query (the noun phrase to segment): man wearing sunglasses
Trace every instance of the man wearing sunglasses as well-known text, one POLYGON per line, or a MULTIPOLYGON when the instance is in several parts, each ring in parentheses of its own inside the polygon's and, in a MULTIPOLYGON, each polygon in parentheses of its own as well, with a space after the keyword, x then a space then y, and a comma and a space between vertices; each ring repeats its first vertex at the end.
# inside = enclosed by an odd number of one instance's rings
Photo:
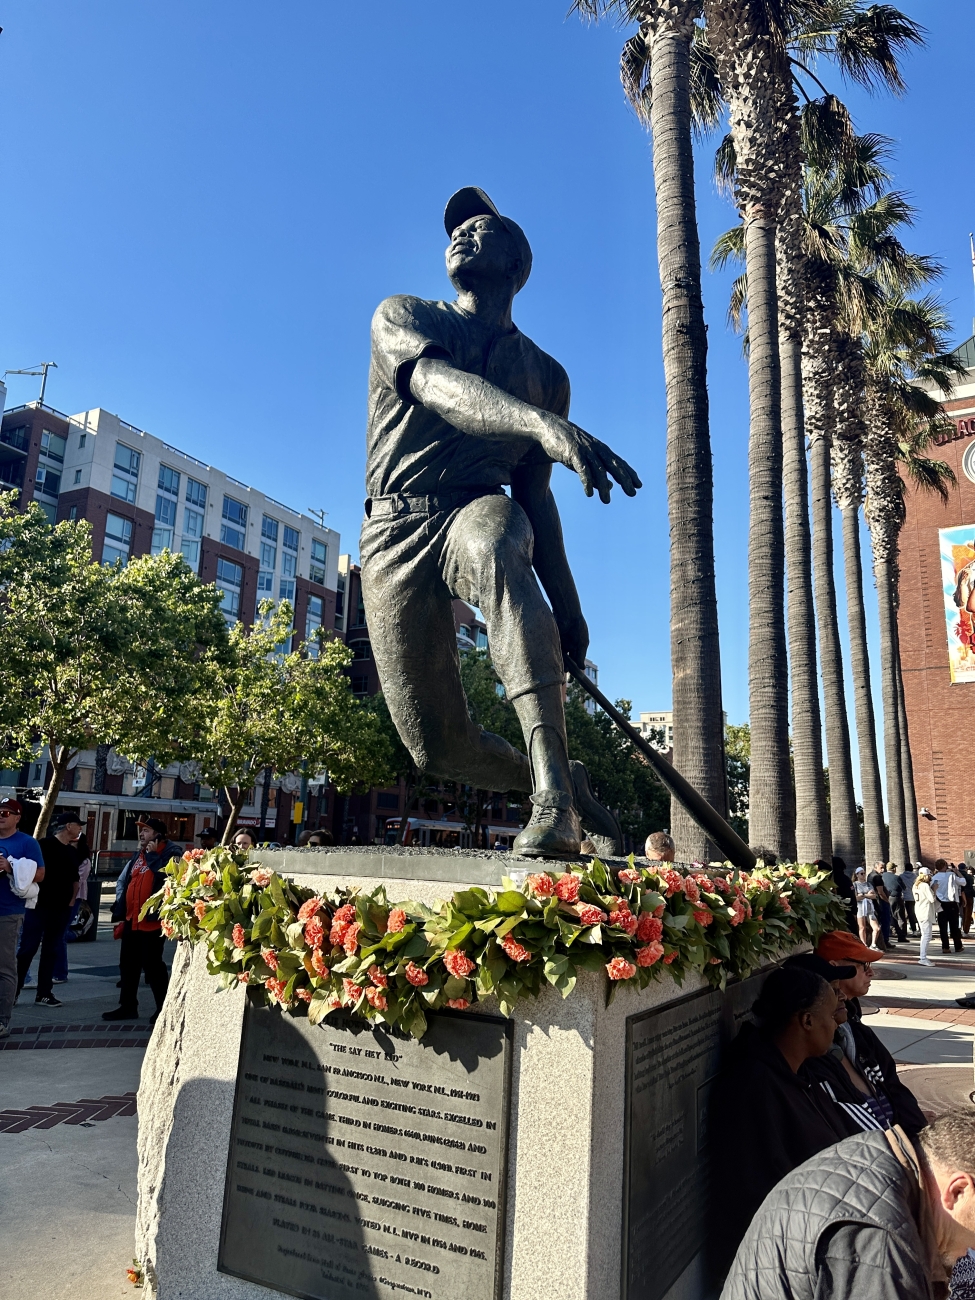
POLYGON ((36 839, 18 830, 23 808, 16 799, 4 798, 0 800, 0 1039, 9 1033, 9 1022, 17 990, 17 970, 16 953, 19 934, 25 911, 25 899, 13 890, 14 880, 11 859, 26 858, 38 864, 33 880, 39 884, 44 878, 44 862, 41 849, 36 839))

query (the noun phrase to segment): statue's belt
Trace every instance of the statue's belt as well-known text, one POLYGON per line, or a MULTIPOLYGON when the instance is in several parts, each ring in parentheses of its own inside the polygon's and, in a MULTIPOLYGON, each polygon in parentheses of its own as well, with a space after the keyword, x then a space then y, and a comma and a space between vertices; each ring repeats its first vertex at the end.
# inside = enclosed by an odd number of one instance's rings
POLYGON ((364 504, 366 519, 385 518, 394 518, 409 514, 430 515, 441 512, 449 512, 462 507, 483 496, 504 495, 504 488, 500 487, 475 489, 419 495, 397 493, 367 498, 364 504))

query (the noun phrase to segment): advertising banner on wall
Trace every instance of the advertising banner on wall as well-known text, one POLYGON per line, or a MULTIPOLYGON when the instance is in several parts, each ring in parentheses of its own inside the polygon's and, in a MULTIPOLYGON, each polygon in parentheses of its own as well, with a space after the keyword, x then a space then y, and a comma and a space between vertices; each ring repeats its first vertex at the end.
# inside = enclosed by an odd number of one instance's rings
POLYGON ((952 683, 975 682, 975 523, 939 530, 940 550, 950 670, 952 683))

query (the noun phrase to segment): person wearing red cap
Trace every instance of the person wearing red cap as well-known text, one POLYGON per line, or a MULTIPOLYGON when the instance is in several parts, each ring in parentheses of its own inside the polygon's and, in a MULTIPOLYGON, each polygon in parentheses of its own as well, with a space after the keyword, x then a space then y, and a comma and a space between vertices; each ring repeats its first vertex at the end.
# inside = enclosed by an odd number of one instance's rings
POLYGON ((835 931, 822 936, 815 954, 838 969, 844 967, 844 977, 839 980, 838 991, 845 1002, 846 1016, 837 1027, 835 1046, 843 1053, 838 1059, 851 1086, 838 1102, 849 1101, 848 1112, 858 1120, 863 1128, 876 1127, 885 1128, 896 1123, 911 1135, 916 1134, 927 1122, 913 1094, 900 1079, 892 1056, 877 1034, 864 1023, 859 999, 869 992, 873 976, 872 966, 878 955, 848 931, 835 931), (851 967, 855 969, 852 975, 847 974, 851 967))
POLYGON ((568 420, 570 392, 566 370, 513 325, 511 303, 530 275, 531 249, 521 228, 476 187, 465 187, 449 199, 443 223, 449 238, 447 270, 458 299, 440 303, 400 294, 382 302, 373 317, 368 406, 366 505, 360 543, 362 591, 379 676, 396 728, 421 770, 487 789, 531 791, 532 816, 512 847, 521 855, 567 857, 579 855, 582 829, 620 839, 617 820, 593 799, 587 781, 567 758, 563 699, 566 657, 584 666, 589 635, 565 552, 558 511, 550 486, 553 463, 562 463, 579 476, 587 493, 609 503, 613 478, 629 496, 642 485, 634 471, 607 446, 568 420), (451 601, 456 596, 480 608, 487 624, 492 661, 522 726, 527 755, 471 720, 461 680, 451 601))
POLYGON ((36 839, 18 830, 23 808, 16 799, 4 798, 0 800, 0 1039, 9 1033, 9 1022, 17 991, 17 966, 16 955, 18 939, 25 911, 25 895, 17 890, 11 859, 27 859, 35 862, 34 883, 41 884, 45 875, 43 853, 36 839))

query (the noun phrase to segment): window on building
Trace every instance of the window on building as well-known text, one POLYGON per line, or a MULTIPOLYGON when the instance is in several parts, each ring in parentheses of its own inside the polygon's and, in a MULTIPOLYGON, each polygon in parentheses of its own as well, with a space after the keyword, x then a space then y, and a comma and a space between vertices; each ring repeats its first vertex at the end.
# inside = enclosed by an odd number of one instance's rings
POLYGON ((297 530, 285 525, 283 529, 283 547, 296 553, 299 548, 300 534, 297 530))
POLYGON ((169 528, 157 526, 153 528, 150 551, 153 556, 159 555, 164 550, 172 550, 173 536, 173 530, 169 528))
POLYGON ((194 567, 198 567, 204 526, 204 515, 198 511, 186 506, 184 510, 183 532, 181 541, 180 550, 187 562, 194 567))
POLYGON ((29 444, 29 426, 18 426, 11 428, 7 428, 0 431, 0 441, 19 450, 27 451, 29 444))
POLYGON ((476 644, 477 648, 486 650, 488 647, 488 639, 486 630, 480 627, 477 627, 476 632, 476 644))
POLYGON ((264 515, 262 518, 262 537, 275 545, 278 540, 279 526, 278 521, 271 517, 264 515))
POLYGON ((57 497, 60 491, 61 477, 61 471, 39 463, 35 480, 35 491, 49 497, 57 497))
POLYGON ((311 641, 309 647, 309 653, 311 657, 317 657, 319 650, 318 640, 316 636, 323 623, 323 599, 313 595, 309 597, 306 616, 305 633, 305 639, 311 641), (311 640, 314 636, 316 640, 311 640))
POLYGON ((188 477, 187 479, 185 499, 188 504, 195 506, 202 510, 206 508, 207 494, 207 486, 192 478, 188 477))
POLYGON ((367 674, 364 676, 351 676, 351 687, 353 695, 367 695, 369 691, 369 678, 367 674))
POLYGON ((360 583, 356 608, 351 627, 366 627, 366 617, 360 583))
POLYGON ((102 559, 102 564, 112 564, 119 560, 123 565, 128 562, 133 526, 131 520, 109 512, 106 516, 105 538, 103 546, 102 559))
POLYGON ((318 539, 311 539, 311 557, 309 575, 311 581, 324 585, 325 580, 327 557, 327 545, 318 539))
POLYGON ((177 505, 173 498, 159 493, 156 499, 155 516, 157 523, 171 528, 175 526, 177 505))
POLYGON ((337 578, 336 609, 334 622, 336 628, 342 629, 344 624, 345 599, 346 585, 346 576, 338 573, 337 578))
POLYGON ((468 625, 460 625, 459 630, 459 636, 469 641, 473 641, 471 629, 468 625))
POLYGON ((245 548, 245 534, 248 510, 247 506, 231 497, 224 495, 223 500, 222 518, 225 522, 221 525, 221 542, 240 550, 245 548))
POLYGON ((158 484, 159 491, 178 499, 180 482, 180 473, 165 465, 160 465, 158 484))
POLYGON ((376 804, 377 808, 398 809, 400 800, 399 792, 392 792, 378 791, 376 798, 376 804))
POLYGON ((69 513, 69 519, 74 522, 78 516, 78 507, 75 505, 71 505, 69 513))
POLYGON ((228 623, 233 624, 239 618, 241 590, 243 583, 243 567, 225 559, 219 558, 217 564, 217 587, 222 593, 221 608, 228 623))
POLYGON ((140 453, 120 442, 116 444, 116 449, 111 486, 111 495, 132 504, 135 500, 141 457, 140 453))
POLYGON ((74 473, 74 481, 73 479, 75 485, 80 484, 82 477, 82 469, 76 469, 74 473))
POLYGON ((294 580, 282 578, 280 582, 279 587, 279 599, 284 600, 288 600, 293 606, 295 598, 295 589, 296 585, 294 580))
POLYGON ((51 502, 35 497, 35 503, 39 506, 49 523, 53 525, 57 522, 57 507, 51 502))
POLYGON ((261 599, 273 598, 274 580, 274 574, 272 570, 260 569, 258 577, 258 591, 261 599))
POLYGON ((296 576, 297 562, 297 556, 288 551, 283 551, 282 555, 281 572, 284 577, 292 578, 296 576))
POLYGON ((78 445, 79 449, 83 449, 86 444, 86 439, 87 435, 83 432, 79 437, 78 445))
POLYGON ((276 566, 276 559, 277 549, 275 545, 266 541, 262 541, 260 545, 260 563, 262 568, 270 570, 274 570, 276 566))
POLYGON ((45 429, 42 433, 40 449, 42 454, 59 463, 63 463, 66 449, 66 438, 51 431, 45 429))
POLYGON ((351 649, 353 660, 371 660, 371 646, 369 640, 358 640, 350 643, 349 648, 351 649))

